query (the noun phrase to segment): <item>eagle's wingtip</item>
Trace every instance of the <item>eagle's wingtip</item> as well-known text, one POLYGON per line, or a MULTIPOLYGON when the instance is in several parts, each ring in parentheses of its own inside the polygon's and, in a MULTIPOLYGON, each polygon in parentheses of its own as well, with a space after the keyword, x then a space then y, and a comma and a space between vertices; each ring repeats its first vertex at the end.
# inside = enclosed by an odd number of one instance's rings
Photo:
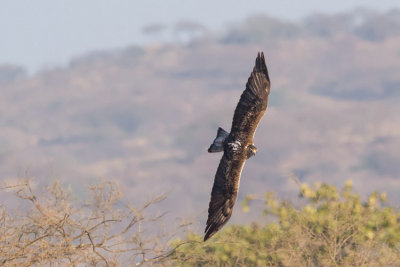
POLYGON ((264 61, 265 60, 263 51, 259 51, 258 54, 257 59, 264 61))
POLYGON ((207 231, 205 234, 203 241, 204 242, 205 242, 211 237, 215 234, 215 232, 207 231))
POLYGON ((205 234, 203 241, 204 242, 206 242, 207 241, 209 237, 206 235, 205 234))
POLYGON ((205 233, 203 241, 205 242, 206 241, 210 238, 217 232, 218 232, 219 228, 220 227, 216 227, 216 225, 210 222, 209 224, 208 222, 204 232, 205 233))
POLYGON ((255 68, 254 66, 254 71, 261 72, 263 72, 267 74, 268 77, 268 72, 265 61, 264 54, 261 50, 258 54, 256 61, 255 68))

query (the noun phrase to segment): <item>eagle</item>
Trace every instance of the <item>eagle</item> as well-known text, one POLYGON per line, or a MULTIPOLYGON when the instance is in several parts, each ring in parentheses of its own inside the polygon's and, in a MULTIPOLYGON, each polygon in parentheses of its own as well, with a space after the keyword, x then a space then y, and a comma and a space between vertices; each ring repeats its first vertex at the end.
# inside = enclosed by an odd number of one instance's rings
POLYGON ((210 153, 223 152, 215 177, 212 189, 208 212, 208 218, 205 230, 204 242, 208 239, 223 227, 231 217, 232 211, 237 198, 241 173, 246 160, 255 155, 258 149, 254 146, 253 140, 256 129, 267 108, 270 89, 270 81, 265 61, 263 51, 257 56, 254 68, 246 84, 246 88, 243 92, 237 105, 234 114, 230 133, 219 127, 217 132, 217 136, 207 151, 210 153))

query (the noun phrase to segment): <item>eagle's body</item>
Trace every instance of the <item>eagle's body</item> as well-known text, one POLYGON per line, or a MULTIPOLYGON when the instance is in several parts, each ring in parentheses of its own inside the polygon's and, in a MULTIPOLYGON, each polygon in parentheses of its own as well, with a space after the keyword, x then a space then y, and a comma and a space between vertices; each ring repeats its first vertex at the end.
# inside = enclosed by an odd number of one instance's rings
POLYGON ((238 192, 241 173, 246 160, 255 154, 257 150, 253 143, 254 134, 259 123, 264 114, 267 107, 270 88, 270 82, 266 65, 263 53, 257 57, 255 66, 249 78, 244 91, 235 110, 230 134, 219 127, 217 136, 208 151, 209 153, 224 151, 223 155, 216 173, 208 211, 208 217, 204 240, 209 238, 224 226, 231 216, 233 207, 236 201, 238 192))

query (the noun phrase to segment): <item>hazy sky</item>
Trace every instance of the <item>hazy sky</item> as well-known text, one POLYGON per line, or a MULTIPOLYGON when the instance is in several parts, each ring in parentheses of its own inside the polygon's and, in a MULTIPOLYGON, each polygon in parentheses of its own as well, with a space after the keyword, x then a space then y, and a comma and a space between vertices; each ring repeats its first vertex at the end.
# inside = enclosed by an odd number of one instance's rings
POLYGON ((188 20, 199 22, 214 30, 222 29, 227 24, 237 22, 255 13, 267 14, 275 17, 293 20, 299 19, 313 12, 333 13, 346 11, 360 6, 383 11, 400 6, 400 0, 344 0, 328 1, 314 0, 290 1, 286 0, 276 1, 262 0, 246 1, 224 0, 218 1, 204 0, 200 1, 188 0, 148 0, 144 1, 124 0, 22 0, 1 0, 0 5, 0 64, 11 63, 25 66, 31 71, 35 71, 44 67, 50 67, 67 63, 72 58, 93 50, 101 50, 126 46, 134 44, 144 44, 150 40, 142 32, 143 27, 150 24, 158 23, 173 26, 177 21, 188 20))

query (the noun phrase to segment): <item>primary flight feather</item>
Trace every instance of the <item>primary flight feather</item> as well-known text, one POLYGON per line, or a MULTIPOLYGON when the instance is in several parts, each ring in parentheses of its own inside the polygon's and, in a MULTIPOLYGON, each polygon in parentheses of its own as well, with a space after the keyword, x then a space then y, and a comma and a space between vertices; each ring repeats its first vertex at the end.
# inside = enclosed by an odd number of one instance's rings
POLYGON ((270 90, 270 81, 263 53, 257 55, 254 69, 249 78, 244 91, 241 96, 234 113, 230 134, 221 128, 218 129, 217 136, 208 150, 209 153, 220 152, 224 152, 216 173, 211 194, 211 199, 209 204, 207 225, 205 229, 204 241, 211 237, 225 225, 231 216, 233 207, 236 201, 238 192, 241 173, 246 160, 256 154, 257 149, 253 142, 254 134, 259 123, 264 114, 267 107, 270 90))

